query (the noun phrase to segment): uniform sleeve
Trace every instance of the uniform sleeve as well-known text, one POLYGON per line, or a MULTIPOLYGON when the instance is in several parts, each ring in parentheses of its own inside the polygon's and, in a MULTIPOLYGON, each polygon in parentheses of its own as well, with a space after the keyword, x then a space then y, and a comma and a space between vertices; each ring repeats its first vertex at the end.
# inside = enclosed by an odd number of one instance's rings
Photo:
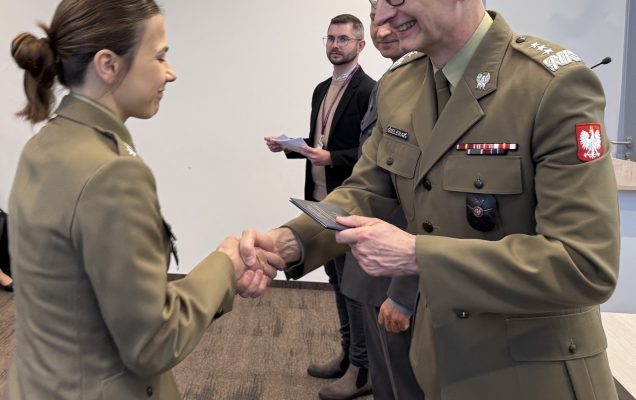
POLYGON ((153 375, 172 367, 185 358, 195 347, 216 313, 231 310, 236 285, 232 263, 226 255, 216 252, 209 255, 183 279, 168 283, 166 270, 168 263, 166 236, 163 227, 152 173, 139 158, 121 157, 101 167, 85 186, 77 205, 72 230, 73 242, 92 285, 104 320, 127 368, 139 375, 153 375))
POLYGON ((491 241, 418 235, 416 244, 421 290, 431 308, 436 326, 456 318, 454 312, 464 310, 479 313, 517 314, 547 312, 596 305, 607 300, 615 288, 619 262, 619 230, 617 192, 607 137, 603 136, 605 154, 594 161, 582 162, 577 159, 577 144, 575 136, 575 123, 603 122, 604 98, 600 83, 588 68, 575 66, 559 72, 548 86, 536 115, 532 144, 535 169, 536 221, 536 235, 511 234, 498 241, 491 241))
POLYGON ((415 305, 419 288, 419 281, 418 276, 407 276, 405 277, 397 277, 393 278, 387 291, 387 296, 396 302, 408 308, 412 311, 415 309, 415 305))
MULTIPOLYGON (((325 198, 324 202, 338 205, 352 215, 371 216, 386 220, 391 217, 393 210, 399 206, 397 198, 389 173, 376 165, 378 144, 382 136, 376 127, 363 152, 362 156, 354 168, 351 176, 325 198)), ((288 269, 288 276, 296 279, 322 265, 329 260, 347 251, 350 247, 336 243, 334 231, 324 229, 310 218, 303 214, 283 225, 293 230, 302 246, 302 258, 300 262, 288 269)))

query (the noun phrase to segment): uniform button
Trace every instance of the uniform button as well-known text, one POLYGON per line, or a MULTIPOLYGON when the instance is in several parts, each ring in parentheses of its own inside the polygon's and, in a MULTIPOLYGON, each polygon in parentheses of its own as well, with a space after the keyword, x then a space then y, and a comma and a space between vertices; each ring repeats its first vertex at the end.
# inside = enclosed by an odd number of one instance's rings
POLYGON ((386 164, 390 166, 391 165, 394 163, 394 159, 390 157, 390 159, 389 157, 386 161, 386 164))
POLYGON ((148 386, 146 389, 146 393, 148 397, 152 397, 154 393, 153 387, 152 386, 148 386))
POLYGON ((428 233, 433 232, 434 228, 432 224, 428 221, 427 221, 422 224, 423 229, 428 233))
POLYGON ((479 189, 483 188, 484 184, 483 180, 481 178, 477 178, 474 182, 474 184, 475 188, 479 189))
POLYGON ((526 41, 526 37, 524 36, 520 36, 516 38, 516 43, 524 43, 526 41))
POLYGON ((470 313, 466 312, 467 311, 462 311, 457 314, 458 318, 463 319, 468 319, 470 317, 470 313))
POLYGON ((571 354, 575 354, 577 350, 577 348, 576 344, 572 341, 570 344, 568 349, 571 354))
POLYGON ((423 183, 424 188, 429 191, 432 189, 432 185, 429 179, 425 179, 423 183))

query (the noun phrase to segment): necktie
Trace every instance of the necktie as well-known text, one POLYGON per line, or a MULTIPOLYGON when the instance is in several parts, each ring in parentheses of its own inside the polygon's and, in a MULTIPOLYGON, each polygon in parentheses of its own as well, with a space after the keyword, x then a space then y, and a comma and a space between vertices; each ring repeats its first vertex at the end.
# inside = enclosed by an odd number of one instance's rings
POLYGON ((435 87, 436 87, 437 105, 437 111, 438 119, 442 112, 442 111, 451 95, 449 87, 449 83, 441 69, 434 73, 435 87))

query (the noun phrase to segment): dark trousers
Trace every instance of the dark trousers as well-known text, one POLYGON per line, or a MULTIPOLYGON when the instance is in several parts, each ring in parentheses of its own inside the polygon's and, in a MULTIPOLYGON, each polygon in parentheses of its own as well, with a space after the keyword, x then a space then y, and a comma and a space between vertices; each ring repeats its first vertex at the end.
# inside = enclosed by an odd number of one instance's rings
POLYGON ((361 304, 343 295, 340 291, 340 283, 342 279, 342 274, 344 266, 345 256, 343 255, 332 260, 325 264, 325 271, 329 278, 329 282, 333 287, 335 294, 337 308, 340 325, 341 344, 344 354, 349 357, 350 361, 354 366, 368 368, 368 364, 362 308, 361 304))
POLYGON ((408 330, 398 333, 387 332, 384 327, 379 325, 377 321, 379 308, 375 306, 364 304, 362 308, 368 353, 369 367, 375 400, 417 400, 426 398, 418 384, 412 370, 409 359, 409 353, 412 331, 412 325, 408 330))
POLYGON ((8 215, 4 211, 0 209, 0 270, 11 277, 10 258, 8 250, 8 215))

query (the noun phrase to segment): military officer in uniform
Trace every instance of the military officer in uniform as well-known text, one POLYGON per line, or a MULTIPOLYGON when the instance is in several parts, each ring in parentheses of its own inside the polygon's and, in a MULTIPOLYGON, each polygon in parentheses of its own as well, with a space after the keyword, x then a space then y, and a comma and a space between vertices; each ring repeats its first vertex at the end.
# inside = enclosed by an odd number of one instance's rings
POLYGON ((398 34, 402 47, 426 53, 407 55, 384 76, 379 87, 378 122, 351 177, 323 201, 339 205, 354 216, 337 219, 351 228, 336 234, 301 216, 266 234, 246 230, 241 242, 243 260, 252 263, 253 241, 267 235, 276 240, 276 248, 288 264, 288 269, 303 274, 350 247, 361 266, 372 275, 398 276, 420 274, 419 291, 410 356, 414 372, 427 397, 432 400, 499 399, 617 399, 606 355, 606 342, 598 306, 609 298, 616 285, 619 260, 619 233, 617 191, 603 122, 605 101, 601 83, 574 52, 543 39, 513 33, 500 14, 484 11, 482 0, 370 0, 376 8, 376 24, 388 23, 398 34), (409 224, 406 232, 381 220, 399 203, 409 224))

